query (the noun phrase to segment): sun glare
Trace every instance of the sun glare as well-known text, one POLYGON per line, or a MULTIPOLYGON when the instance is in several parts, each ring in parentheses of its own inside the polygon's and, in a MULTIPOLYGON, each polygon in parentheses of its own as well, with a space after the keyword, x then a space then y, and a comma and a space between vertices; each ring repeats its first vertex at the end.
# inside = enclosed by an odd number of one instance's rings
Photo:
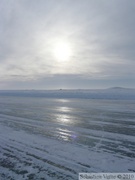
POLYGON ((70 59, 71 53, 71 48, 69 44, 70 43, 64 42, 59 42, 55 44, 54 49, 54 54, 55 58, 59 61, 66 61, 70 59))

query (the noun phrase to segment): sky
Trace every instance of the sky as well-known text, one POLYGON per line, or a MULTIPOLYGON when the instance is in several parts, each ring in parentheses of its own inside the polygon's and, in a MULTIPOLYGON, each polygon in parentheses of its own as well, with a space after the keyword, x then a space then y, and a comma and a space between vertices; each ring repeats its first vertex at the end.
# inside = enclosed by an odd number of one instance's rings
POLYGON ((135 0, 60 0, 1 0, 0 3, 0 89, 73 89, 84 89, 105 88, 117 86, 135 88, 135 0))

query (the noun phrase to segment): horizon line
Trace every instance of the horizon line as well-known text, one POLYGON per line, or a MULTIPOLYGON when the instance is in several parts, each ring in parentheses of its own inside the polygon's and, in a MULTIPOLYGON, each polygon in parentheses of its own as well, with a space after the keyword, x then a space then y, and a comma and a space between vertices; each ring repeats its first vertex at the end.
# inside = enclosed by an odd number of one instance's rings
POLYGON ((115 87, 100 88, 63 88, 49 89, 32 89, 34 88, 30 89, 0 89, 0 91, 47 91, 52 90, 50 91, 55 91, 58 90, 56 91, 69 90, 99 90, 114 89, 135 89, 135 88, 127 87, 123 87, 115 86, 117 87, 113 86, 115 87))

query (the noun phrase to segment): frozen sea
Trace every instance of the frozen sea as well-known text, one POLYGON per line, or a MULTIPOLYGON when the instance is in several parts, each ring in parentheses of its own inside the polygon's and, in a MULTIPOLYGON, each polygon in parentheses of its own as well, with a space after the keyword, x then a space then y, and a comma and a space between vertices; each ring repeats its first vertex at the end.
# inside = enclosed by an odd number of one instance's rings
POLYGON ((0 180, 31 180, 29 179, 35 180, 39 179, 44 180, 58 179, 65 180, 77 180, 79 172, 135 172, 135 90, 111 89, 112 90, 100 91, 62 91, 1 91, 0 94, 0 180))

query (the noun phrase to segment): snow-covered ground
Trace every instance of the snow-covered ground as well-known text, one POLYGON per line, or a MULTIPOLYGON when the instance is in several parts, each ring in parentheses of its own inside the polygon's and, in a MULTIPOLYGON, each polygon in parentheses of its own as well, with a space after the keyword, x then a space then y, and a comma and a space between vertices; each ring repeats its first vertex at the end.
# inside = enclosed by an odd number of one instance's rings
MULTIPOLYGON (((79 93, 84 94, 78 98, 62 98, 63 96, 59 98, 47 98, 41 95, 41 91, 36 97, 29 95, 32 92, 27 92, 26 96, 22 93, 23 95, 17 94, 17 92, 13 92, 9 94, 4 93, 0 95, 0 180, 5 180, 10 179, 14 180, 29 179, 60 179, 65 180, 74 179, 78 179, 78 172, 135 172, 135 101, 131 99, 131 94, 129 90, 128 98, 123 99, 107 98, 103 95, 104 98, 88 99, 82 97, 88 93, 80 90, 76 91, 74 90, 66 93, 71 95, 79 93)), ((118 91, 123 93, 123 89, 111 89, 111 91, 118 91)), ((53 91, 55 95, 58 93, 64 93, 61 91, 53 91)))

